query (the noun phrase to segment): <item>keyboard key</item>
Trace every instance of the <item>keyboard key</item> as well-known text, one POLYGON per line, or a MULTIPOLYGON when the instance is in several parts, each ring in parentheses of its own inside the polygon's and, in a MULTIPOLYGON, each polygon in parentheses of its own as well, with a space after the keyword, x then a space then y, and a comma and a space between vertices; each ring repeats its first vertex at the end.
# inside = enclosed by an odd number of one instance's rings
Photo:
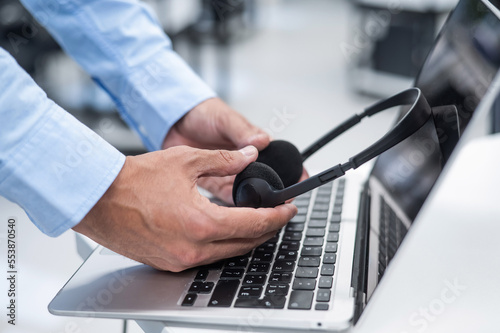
POLYGON ((338 242, 339 238, 339 234, 336 232, 329 232, 328 236, 327 237, 327 241, 330 242, 338 242))
POLYGON ((316 298, 316 301, 321 302, 328 302, 330 301, 331 291, 327 289, 323 289, 325 290, 318 290, 316 298))
POLYGON ((271 239, 267 240, 268 243, 275 243, 279 241, 280 233, 281 232, 277 232, 271 239))
POLYGON ((321 237, 325 236, 325 229, 321 228, 308 228, 306 232, 306 236, 309 237, 321 237))
POLYGON ((295 262, 292 260, 276 260, 273 267, 273 272, 291 272, 293 271, 295 266, 295 262))
POLYGON ((342 210, 342 204, 335 203, 335 204, 332 211, 333 214, 341 214, 342 210))
POLYGON ((308 226, 310 228, 325 228, 327 223, 327 220, 325 219, 322 219, 318 220, 310 220, 308 226))
POLYGON ((337 252, 338 243, 327 242, 325 248, 325 252, 328 253, 333 253, 337 252))
POLYGON ((319 275, 318 274, 319 269, 315 267, 298 267, 296 272, 295 275, 296 277, 301 278, 315 278, 319 275))
POLYGON ((325 256, 323 258, 323 263, 326 264, 332 264, 336 263, 336 254, 325 254, 325 256))
POLYGON ((280 246, 280 250, 291 250, 295 251, 299 250, 300 246, 300 242, 298 241, 291 241, 287 242, 282 242, 280 246))
POLYGON ((262 291, 263 287, 261 286, 242 286, 239 291, 238 296, 240 298, 260 298, 262 291))
POLYGON ((330 196, 326 196, 318 195, 315 200, 315 203, 329 203, 331 200, 330 196))
POLYGON ((329 309, 329 304, 325 303, 317 303, 315 306, 315 310, 322 310, 324 311, 329 309))
POLYGON ((314 257, 321 256, 322 252, 322 247, 312 247, 308 246, 303 248, 301 252, 301 256, 309 256, 314 257))
POLYGON ((240 267, 244 268, 247 266, 249 259, 246 257, 237 257, 233 258, 230 258, 226 260, 225 265, 227 267, 240 267))
POLYGON ((324 288, 328 289, 332 287, 333 281, 333 277, 329 276, 320 276, 318 284, 319 289, 320 288, 324 288))
POLYGON ((278 260, 282 260, 293 261, 297 259, 298 253, 297 251, 279 251, 276 258, 278 260))
POLYGON ((288 292, 289 288, 289 285, 287 284, 271 284, 266 287, 265 295, 270 296, 274 295, 281 296, 286 296, 288 292))
POLYGON ((319 267, 320 265, 320 258, 318 257, 301 257, 299 260, 298 266, 305 267, 319 267))
POLYGON ((304 241, 304 246, 309 246, 313 247, 316 246, 320 246, 320 248, 323 244, 323 238, 321 237, 306 237, 304 241))
POLYGON ((212 290, 214 286, 214 282, 193 282, 190 287, 188 292, 191 293, 210 293, 212 290))
POLYGON ((270 263, 252 263, 248 266, 247 271, 247 273, 266 273, 269 271, 270 263))
POLYGON ((280 272, 282 273, 275 272, 277 273, 272 273, 269 279, 269 282, 270 284, 275 283, 290 283, 292 278, 292 273, 290 272, 280 272))
POLYGON ((332 223, 334 224, 330 224, 329 229, 330 232, 339 232, 340 228, 340 224, 336 223, 332 223))
POLYGON ((310 198, 302 198, 298 199, 295 199, 293 202, 294 205, 298 207, 308 207, 310 202, 310 198))
POLYGON ((197 294, 193 294, 191 293, 186 295, 181 304, 183 306, 193 306, 197 298, 197 294))
POLYGON ((240 268, 225 268, 222 272, 220 278, 221 280, 230 279, 240 279, 242 278, 244 273, 244 269, 240 268))
POLYGON ((331 223, 333 224, 337 224, 341 222, 341 215, 339 214, 333 214, 331 218, 331 223))
POLYGON ((205 281, 208 276, 209 272, 208 270, 204 269, 200 270, 199 270, 194 279, 196 281, 205 281))
POLYGON ((328 211, 329 209, 329 203, 323 203, 319 202, 321 203, 315 203, 313 207, 313 211, 328 211))
POLYGON ((215 288, 213 292, 210 300, 208 304, 209 307, 230 307, 235 296, 237 292, 239 284, 239 280, 220 280, 215 288))
POLYGON ((264 243, 255 249, 254 253, 264 252, 269 253, 274 253, 276 247, 276 243, 264 243))
POLYGON ((314 292, 312 291, 298 290, 293 290, 290 296, 290 300, 288 306, 289 309, 311 309, 313 297, 314 297, 314 292))
POLYGON ((283 241, 298 241, 302 239, 302 232, 285 232, 285 234, 283 236, 283 241))
POLYGON ((303 215, 295 215, 289 222, 289 224, 298 223, 305 223, 306 219, 306 214, 301 214, 303 215))
POLYGON ((316 285, 316 281, 315 279, 301 278, 296 278, 294 281, 292 288, 294 290, 314 290, 316 285))
POLYGON ((334 185, 330 182, 325 184, 320 187, 319 187, 318 191, 328 191, 328 193, 330 193, 333 186, 334 185))
POLYGON ((247 274, 244 278, 242 284, 243 286, 258 285, 264 285, 266 280, 267 276, 262 274, 247 274))
POLYGON ((269 252, 257 252, 253 255, 252 259, 252 263, 268 263, 272 262, 273 257, 274 257, 273 253, 269 252))
POLYGON ((328 217, 328 212, 324 211, 313 211, 311 214, 311 219, 322 219, 326 220, 328 217))
POLYGON ((246 298, 242 298, 236 299, 234 307, 245 308, 266 308, 279 309, 283 309, 285 305, 286 299, 284 296, 267 296, 261 299, 246 298))
POLYGON ((294 224, 289 224, 285 227, 285 231, 288 232, 302 232, 304 229, 305 223, 292 223, 294 224))
POLYGON ((333 264, 324 264, 321 268, 321 275, 324 276, 333 276, 334 274, 334 268, 335 268, 333 264))
POLYGON ((206 265, 198 267, 201 269, 214 270, 218 270, 222 269, 224 262, 225 261, 219 261, 206 265))
POLYGON ((297 215, 298 214, 304 215, 307 214, 308 210, 308 206, 299 206, 301 207, 297 207, 298 211, 297 215))

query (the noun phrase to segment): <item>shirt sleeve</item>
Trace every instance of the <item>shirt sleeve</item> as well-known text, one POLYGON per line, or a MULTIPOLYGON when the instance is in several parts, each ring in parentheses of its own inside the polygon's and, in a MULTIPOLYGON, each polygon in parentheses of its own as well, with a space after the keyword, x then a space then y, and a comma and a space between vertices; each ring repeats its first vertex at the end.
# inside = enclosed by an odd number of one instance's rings
POLYGON ((170 41, 147 5, 136 0, 20 0, 41 24, 45 26, 67 53, 71 55, 114 100, 123 119, 138 133, 148 150, 160 150, 165 137, 169 129, 188 111, 203 101, 216 95, 172 49, 170 41))
POLYGON ((51 101, 29 76, 6 51, 0 48, 0 195, 20 205, 39 229, 50 236, 57 236, 80 222, 105 192, 119 173, 126 158, 118 151, 68 113, 51 101))

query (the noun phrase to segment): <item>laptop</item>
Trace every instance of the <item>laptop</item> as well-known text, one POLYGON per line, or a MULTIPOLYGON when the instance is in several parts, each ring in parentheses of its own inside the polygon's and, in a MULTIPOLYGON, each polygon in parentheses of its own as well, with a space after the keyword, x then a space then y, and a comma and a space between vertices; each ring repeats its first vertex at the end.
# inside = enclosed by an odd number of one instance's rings
POLYGON ((295 198, 299 212, 275 237, 245 255, 177 273, 162 272, 119 255, 103 247, 95 250, 49 304, 49 311, 56 315, 149 320, 159 320, 169 325, 245 331, 300 331, 309 330, 333 332, 346 330, 355 325, 395 255, 446 164, 455 162, 450 157, 461 136, 478 110, 487 107, 481 103, 485 96, 498 95, 498 85, 494 84, 500 64, 500 1, 474 0, 461 0, 446 22, 415 81, 433 109, 433 116, 415 133, 378 157, 368 173, 354 173, 295 198))

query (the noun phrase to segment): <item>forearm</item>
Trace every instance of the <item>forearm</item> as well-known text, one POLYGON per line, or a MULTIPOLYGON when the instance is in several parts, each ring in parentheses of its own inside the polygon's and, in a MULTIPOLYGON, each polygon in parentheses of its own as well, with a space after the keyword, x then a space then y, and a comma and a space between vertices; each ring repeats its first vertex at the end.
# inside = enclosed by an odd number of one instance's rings
POLYGON ((47 98, 45 94, 7 52, 0 48, 0 194, 23 207, 38 228, 48 235, 56 236, 78 223, 96 203, 117 176, 124 162, 124 156, 73 117, 47 98))
POLYGON ((137 0, 75 0, 70 2, 59 0, 22 0, 23 3, 42 24, 50 31, 66 52, 72 56, 113 98, 123 118, 141 137, 146 146, 151 150, 160 149, 167 132, 185 113, 203 101, 215 95, 172 49, 170 41, 147 6, 137 0))

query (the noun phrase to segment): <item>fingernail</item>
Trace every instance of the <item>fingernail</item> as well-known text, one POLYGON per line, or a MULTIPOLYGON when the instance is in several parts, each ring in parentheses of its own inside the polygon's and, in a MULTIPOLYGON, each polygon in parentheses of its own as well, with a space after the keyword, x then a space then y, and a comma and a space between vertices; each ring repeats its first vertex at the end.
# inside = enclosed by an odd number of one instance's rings
POLYGON ((251 146, 247 146, 239 150, 243 155, 247 157, 251 157, 258 153, 257 149, 253 146, 249 145, 251 146))

